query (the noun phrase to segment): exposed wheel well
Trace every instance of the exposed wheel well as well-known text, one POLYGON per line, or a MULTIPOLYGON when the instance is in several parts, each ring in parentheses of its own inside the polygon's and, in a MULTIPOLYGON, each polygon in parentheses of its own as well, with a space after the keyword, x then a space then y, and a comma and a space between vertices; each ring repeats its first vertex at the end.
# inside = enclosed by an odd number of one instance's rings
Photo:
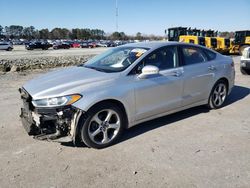
POLYGON ((80 131, 81 124, 83 124, 83 120, 84 122, 88 115, 88 113, 89 111, 94 108, 98 106, 103 104, 104 103, 111 103, 119 107, 122 111, 124 115, 126 123, 125 121, 125 123, 126 127, 124 128, 128 128, 128 118, 124 105, 120 101, 113 99, 106 99, 108 100, 104 100, 97 103, 92 106, 88 109, 86 113, 83 113, 80 118, 75 129, 75 132, 74 143, 76 146, 80 146, 81 144, 81 140, 79 134, 80 134, 79 129, 80 131))
POLYGON ((119 107, 122 111, 125 117, 126 122, 126 126, 128 126, 128 118, 126 110, 122 102, 119 101, 114 99, 106 99, 108 100, 104 100, 97 103, 92 106, 88 111, 93 108, 95 108, 95 107, 100 105, 104 103, 111 103, 119 107))

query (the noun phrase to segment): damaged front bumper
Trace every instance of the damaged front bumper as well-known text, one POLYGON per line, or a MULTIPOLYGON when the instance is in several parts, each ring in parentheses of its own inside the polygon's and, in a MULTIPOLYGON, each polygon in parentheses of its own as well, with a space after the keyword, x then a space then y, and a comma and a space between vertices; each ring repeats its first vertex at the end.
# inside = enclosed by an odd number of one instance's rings
POLYGON ((35 108, 32 104, 32 98, 25 89, 21 88, 20 87, 19 91, 21 95, 21 98, 23 102, 23 106, 21 109, 21 113, 20 118, 21 116, 22 123, 25 129, 29 135, 34 136, 35 139, 44 140, 54 141, 59 142, 75 142, 76 136, 76 129, 80 118, 83 113, 83 111, 70 105, 68 106, 58 107, 44 108, 46 107, 40 108, 35 108))

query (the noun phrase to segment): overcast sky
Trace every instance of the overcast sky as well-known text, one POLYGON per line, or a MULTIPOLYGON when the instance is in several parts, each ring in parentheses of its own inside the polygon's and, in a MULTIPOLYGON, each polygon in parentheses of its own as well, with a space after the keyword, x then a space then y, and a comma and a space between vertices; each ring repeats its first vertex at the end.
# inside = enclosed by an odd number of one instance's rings
MULTIPOLYGON (((232 31, 246 29, 250 29, 250 0, 187 0, 189 1, 179 0, 118 0, 118 25, 119 31, 123 31, 127 34, 134 34, 140 31, 141 33, 150 34, 163 35, 165 29, 175 26, 197 27, 203 29, 212 29, 222 31, 232 31)), ((71 29, 74 28, 93 28, 103 29, 106 33, 116 31, 115 0, 27 0, 0 0, 0 25, 4 26, 15 25, 29 26, 32 25, 37 29, 46 28, 63 27, 71 29)))

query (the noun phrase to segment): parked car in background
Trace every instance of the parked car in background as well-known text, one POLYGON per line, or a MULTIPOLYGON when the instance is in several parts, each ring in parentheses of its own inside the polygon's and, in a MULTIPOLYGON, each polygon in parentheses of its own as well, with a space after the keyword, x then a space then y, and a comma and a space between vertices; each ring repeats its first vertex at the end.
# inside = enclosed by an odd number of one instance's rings
POLYGON ((80 43, 76 42, 73 42, 73 44, 72 42, 70 46, 73 48, 80 48, 81 47, 80 43))
POLYGON ((13 49, 13 45, 9 42, 0 42, 0 50, 12 51, 13 49))
POLYGON ((96 43, 96 47, 107 47, 109 46, 105 43, 100 42, 96 43))
POLYGON ((96 43, 92 42, 83 42, 80 44, 81 48, 95 48, 96 47, 96 43))
POLYGON ((31 43, 27 43, 25 46, 25 47, 27 50, 31 50, 38 49, 47 50, 51 47, 53 46, 47 42, 29 42, 31 43))
POLYGON ((70 44, 66 43, 56 43, 53 45, 53 49, 69 49, 70 48, 70 44))
POLYGON ((83 42, 80 44, 81 48, 89 48, 88 42, 83 42))
POLYGON ((241 57, 240 70, 242 74, 248 74, 249 76, 250 72, 250 47, 248 47, 244 49, 241 57))
POLYGON ((205 47, 192 44, 173 42, 149 42, 147 43, 137 43, 125 45, 113 48, 79 66, 69 68, 59 71, 51 72, 28 82, 20 90, 21 96, 24 104, 21 115, 22 122, 29 135, 35 135, 35 138, 43 140, 47 139, 60 142, 79 141, 84 142, 87 146, 95 148, 103 148, 111 145, 116 142, 121 135, 124 129, 149 120, 196 106, 205 105, 212 109, 216 109, 222 107, 234 84, 235 74, 234 63, 231 57, 227 57, 205 47))
POLYGON ((13 39, 12 41, 13 45, 23 45, 24 43, 25 42, 17 39, 13 39))
POLYGON ((97 43, 95 42, 90 42, 89 44, 88 42, 89 48, 93 48, 97 47, 97 43))
POLYGON ((106 42, 107 46, 108 47, 116 47, 117 45, 112 41, 108 41, 106 42))

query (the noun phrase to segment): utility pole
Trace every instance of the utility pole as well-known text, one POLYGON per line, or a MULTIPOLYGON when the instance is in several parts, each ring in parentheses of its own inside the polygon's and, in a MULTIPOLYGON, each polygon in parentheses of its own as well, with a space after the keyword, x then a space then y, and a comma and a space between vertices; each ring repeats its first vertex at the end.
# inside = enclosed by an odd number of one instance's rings
POLYGON ((118 33, 118 0, 116 0, 116 30, 118 33))

